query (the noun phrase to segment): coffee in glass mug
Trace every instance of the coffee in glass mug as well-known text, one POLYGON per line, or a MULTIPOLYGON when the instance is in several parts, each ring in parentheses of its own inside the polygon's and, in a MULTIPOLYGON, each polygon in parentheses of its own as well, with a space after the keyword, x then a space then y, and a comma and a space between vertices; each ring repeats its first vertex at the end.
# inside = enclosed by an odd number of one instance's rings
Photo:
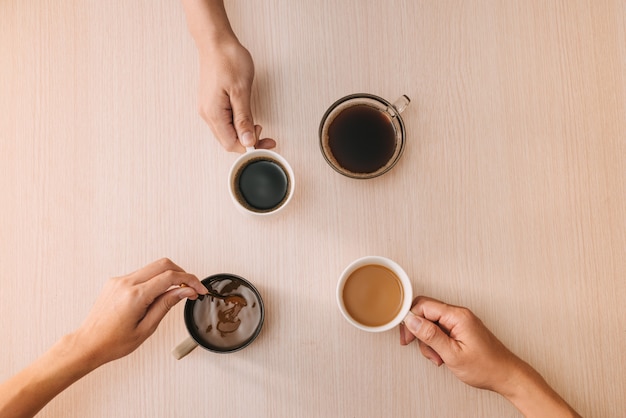
POLYGON ((385 173, 395 166, 404 150, 405 136, 404 122, 399 114, 411 103, 407 96, 402 96, 392 104, 381 98, 370 94, 353 94, 340 99, 329 108, 323 117, 320 126, 320 146, 323 156, 331 167, 340 173, 351 178, 364 179, 376 177, 385 173))

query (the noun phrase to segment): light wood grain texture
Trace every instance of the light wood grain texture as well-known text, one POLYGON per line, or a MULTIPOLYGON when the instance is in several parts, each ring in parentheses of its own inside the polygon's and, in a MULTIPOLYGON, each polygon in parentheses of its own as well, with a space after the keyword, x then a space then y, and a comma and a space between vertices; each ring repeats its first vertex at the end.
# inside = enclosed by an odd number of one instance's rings
POLYGON ((164 255, 199 276, 228 271, 248 278, 261 290, 267 309, 265 327, 255 344, 232 355, 217 355, 198 349, 179 362, 169 352, 186 334, 180 304, 171 311, 153 337, 129 357, 103 367, 68 389, 41 412, 41 417, 500 417, 520 415, 498 395, 468 387, 421 357, 416 346, 400 347, 395 332, 374 335, 358 331, 342 319, 334 300, 336 280, 348 262, 365 255, 382 255, 397 261, 411 276, 416 292, 471 307, 512 350, 531 363, 583 416, 621 416, 626 410, 626 86, 626 6, 623 1, 330 1, 226 1, 232 25, 256 61, 253 101, 256 119, 279 144, 277 150, 291 162, 300 185, 289 208, 274 219, 247 219, 234 209, 227 190, 227 171, 236 157, 222 150, 196 112, 197 56, 179 3, 174 0, 142 1, 0 0, 0 318, 2 329, 0 380, 15 373, 80 324, 107 278, 134 270, 164 255), (409 132, 406 152, 392 172, 372 181, 349 180, 329 169, 318 151, 317 130, 322 113, 336 98, 354 92, 369 92, 393 100, 406 93, 413 101, 403 115, 409 132))

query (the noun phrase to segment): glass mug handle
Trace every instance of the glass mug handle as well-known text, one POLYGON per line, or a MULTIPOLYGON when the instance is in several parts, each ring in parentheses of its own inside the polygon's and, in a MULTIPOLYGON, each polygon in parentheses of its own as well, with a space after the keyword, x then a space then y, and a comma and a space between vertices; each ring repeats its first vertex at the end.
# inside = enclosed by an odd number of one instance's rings
POLYGON ((402 113, 407 107, 410 103, 410 100, 408 96, 404 95, 402 95, 402 96, 392 103, 392 106, 398 114, 402 113))

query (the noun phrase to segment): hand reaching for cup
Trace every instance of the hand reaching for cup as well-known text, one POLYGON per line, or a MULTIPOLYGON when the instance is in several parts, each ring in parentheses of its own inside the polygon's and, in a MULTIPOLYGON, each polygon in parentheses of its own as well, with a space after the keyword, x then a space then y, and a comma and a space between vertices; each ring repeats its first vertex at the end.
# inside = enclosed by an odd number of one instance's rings
POLYGON ((252 87, 254 76, 254 64, 250 53, 239 41, 232 29, 222 0, 182 0, 186 15, 190 32, 194 39, 199 53, 200 65, 200 76, 198 101, 199 113, 208 124, 218 140, 227 151, 243 153, 249 147, 268 149, 275 147, 275 141, 270 138, 259 138, 260 126, 255 126, 250 104, 252 87))
POLYGON ((411 310, 414 315, 409 315, 404 322, 405 327, 401 327, 401 343, 407 344, 417 338, 421 354, 438 366, 445 364, 462 382, 478 388, 497 391, 501 386, 505 385, 510 373, 521 361, 500 342, 469 309, 445 304, 436 300, 424 297, 417 297, 411 310))
POLYGON ((188 273, 168 259, 161 259, 125 276, 109 279, 88 316, 78 330, 63 337, 44 354, 24 369, 0 385, 0 416, 23 417, 32 417, 54 397, 82 377, 103 364, 129 354, 142 344, 155 330, 168 311, 183 298, 195 299, 200 294, 208 294, 207 290, 196 276, 188 273))
POLYGON ((129 354, 142 344, 155 330, 168 311, 182 299, 196 299, 199 294, 207 294, 208 290, 195 275, 187 273, 180 267, 167 258, 163 258, 127 275, 110 279, 105 285, 88 316, 75 334, 84 352, 90 353, 98 365, 111 361, 129 354), (177 287, 182 284, 186 286, 177 287))
POLYGON ((445 364, 461 381, 472 386, 497 392, 509 399, 525 416, 544 416, 559 417, 579 416, 545 381, 539 373, 505 347, 469 309, 457 306, 449 305, 437 300, 420 296, 415 299, 411 312, 400 327, 400 343, 406 345, 417 339, 422 355, 438 366, 445 364))
POLYGON ((260 138, 257 133, 261 131, 259 125, 254 125, 250 102, 252 84, 254 76, 254 65, 250 53, 233 36, 206 47, 199 47, 200 60, 199 113, 208 124, 221 145, 228 151, 243 153, 246 147, 269 149, 275 147, 276 143, 272 138, 260 138))

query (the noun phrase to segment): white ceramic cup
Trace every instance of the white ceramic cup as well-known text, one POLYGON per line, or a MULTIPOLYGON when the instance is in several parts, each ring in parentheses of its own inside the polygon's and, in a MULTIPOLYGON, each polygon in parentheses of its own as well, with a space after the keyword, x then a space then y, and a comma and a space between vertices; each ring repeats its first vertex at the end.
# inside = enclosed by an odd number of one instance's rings
POLYGON ((256 149, 249 147, 234 163, 231 168, 229 174, 229 192, 232 200, 236 207, 243 213, 255 216, 267 216, 276 214, 285 208, 291 200, 295 189, 295 177, 292 169, 289 163, 280 155, 273 151, 262 149, 256 149), (275 162, 281 167, 287 176, 288 182, 286 196, 277 206, 268 210, 255 210, 248 206, 242 201, 243 197, 238 191, 237 176, 242 169, 253 160, 263 159, 275 162))
POLYGON ((379 256, 367 256, 354 261, 344 269, 339 279, 336 291, 337 302, 340 310, 345 319, 354 326, 359 329, 370 332, 380 332, 392 329, 400 324, 409 313, 413 298, 413 293, 410 279, 402 267, 395 262, 387 258, 379 256), (368 326, 361 323, 354 319, 348 311, 344 302, 344 287, 348 278, 358 269, 368 265, 373 265, 385 267, 393 273, 399 280, 403 289, 402 296, 401 307, 398 313, 391 321, 379 326, 368 326))

